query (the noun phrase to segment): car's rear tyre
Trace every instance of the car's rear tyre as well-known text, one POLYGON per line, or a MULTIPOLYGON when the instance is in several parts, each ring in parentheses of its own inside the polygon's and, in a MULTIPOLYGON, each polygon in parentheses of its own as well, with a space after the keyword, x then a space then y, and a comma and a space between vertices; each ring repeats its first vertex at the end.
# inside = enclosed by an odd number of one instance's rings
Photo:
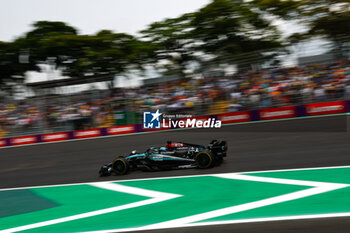
POLYGON ((115 160, 114 161, 112 165, 113 172, 117 174, 118 175, 123 175, 127 174, 128 170, 129 170, 129 166, 126 160, 122 158, 119 158, 115 160))
POLYGON ((214 166, 215 162, 214 158, 213 157, 210 152, 200 152, 195 155, 195 161, 198 168, 203 169, 209 168, 214 166))

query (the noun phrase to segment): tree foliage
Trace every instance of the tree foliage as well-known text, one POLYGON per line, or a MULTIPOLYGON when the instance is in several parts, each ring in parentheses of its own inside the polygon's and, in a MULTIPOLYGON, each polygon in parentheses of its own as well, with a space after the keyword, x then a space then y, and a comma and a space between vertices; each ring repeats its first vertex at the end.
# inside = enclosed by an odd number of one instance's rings
POLYGON ((151 24, 147 29, 141 32, 146 39, 152 42, 156 58, 167 59, 170 63, 172 68, 177 67, 179 71, 184 70, 186 66, 195 62, 205 68, 206 63, 204 57, 211 57, 211 63, 215 62, 222 63, 224 62, 233 63, 244 55, 255 53, 253 56, 261 61, 268 58, 259 51, 269 49, 277 49, 284 46, 279 39, 281 34, 261 12, 255 11, 250 2, 242 0, 214 0, 214 1, 196 12, 183 15, 177 18, 168 19, 151 24))
POLYGON ((262 63, 264 60, 274 58, 271 53, 267 56, 261 51, 272 50, 278 50, 284 46, 281 40, 281 34, 275 26, 273 26, 272 21, 265 16, 264 13, 257 10, 252 3, 244 0, 214 0, 214 1, 196 12, 192 24, 194 28, 193 35, 200 43, 199 49, 206 53, 214 55, 219 62, 226 61, 230 63, 236 63, 243 59, 249 58, 252 63, 262 63))
POLYGON ((278 31, 264 15, 256 11, 252 8, 251 4, 243 0, 214 0, 213 2, 196 12, 192 24, 195 28, 193 35, 203 42, 202 49, 207 52, 216 54, 229 55, 249 52, 264 49, 274 48, 282 45, 278 41, 280 34, 278 31))
POLYGON ((345 41, 345 43, 350 41, 350 37, 349 33, 350 27, 350 0, 320 0, 316 1, 312 0, 305 0, 301 1, 297 0, 263 0, 265 1, 254 0, 253 2, 262 10, 268 12, 268 13, 288 20, 291 19, 298 20, 299 23, 305 25, 307 28, 306 32, 290 36, 296 43, 298 40, 307 39, 314 36, 320 36, 334 42, 335 47, 341 51, 345 41))
POLYGON ((39 70, 35 63, 29 60, 29 56, 26 50, 21 47, 21 44, 16 42, 0 42, 0 90, 10 95, 12 95, 17 84, 22 83, 24 79, 24 73, 30 70, 39 70))
POLYGON ((193 18, 193 14, 185 14, 177 18, 166 19, 162 21, 153 23, 145 30, 141 31, 142 37, 145 41, 149 42, 150 50, 148 62, 157 64, 160 61, 168 61, 162 64, 161 69, 165 69, 165 74, 178 74, 183 75, 187 65, 197 59, 194 56, 193 45, 194 41, 192 37, 191 29, 191 21, 193 18))
POLYGON ((12 42, 0 42, 0 82, 6 83, 10 80, 22 80, 25 72, 31 70, 38 70, 38 64, 47 64, 61 70, 63 74, 71 77, 100 76, 115 76, 136 68, 141 69, 146 65, 150 64, 157 67, 166 74, 178 74, 185 77, 190 71, 195 72, 197 68, 201 71, 211 67, 207 64, 219 65, 224 64, 235 64, 241 68, 245 65, 258 64, 275 59, 276 55, 280 53, 287 44, 282 39, 281 34, 273 24, 273 20, 278 17, 288 20, 297 19, 308 27, 308 32, 301 34, 294 34, 289 41, 297 42, 313 35, 321 35, 335 42, 339 48, 344 45, 338 41, 347 36, 350 28, 350 17, 349 12, 350 0, 252 0, 213 0, 209 4, 194 12, 153 23, 141 32, 140 38, 124 33, 117 33, 107 30, 103 30, 93 35, 81 35, 76 28, 61 22, 40 21, 33 24, 33 29, 12 42))
POLYGON ((51 66, 55 69, 61 70, 63 74, 75 78, 87 76, 110 76, 112 81, 115 75, 123 73, 132 66, 136 66, 141 67, 144 61, 150 57, 149 43, 144 42, 130 35, 122 33, 115 33, 111 31, 105 30, 99 32, 94 35, 79 35, 76 29, 62 22, 56 22, 40 21, 33 24, 34 29, 12 42, 0 42, 0 79, 1 89, 9 90, 9 84, 14 85, 12 81, 20 82, 24 81, 25 71, 39 71, 38 64, 46 64, 51 66))

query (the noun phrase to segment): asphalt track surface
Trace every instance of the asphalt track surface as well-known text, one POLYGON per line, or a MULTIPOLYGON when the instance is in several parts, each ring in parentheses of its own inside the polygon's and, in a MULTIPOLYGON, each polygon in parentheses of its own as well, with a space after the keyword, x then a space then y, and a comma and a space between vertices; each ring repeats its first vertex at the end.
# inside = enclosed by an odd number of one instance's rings
MULTIPOLYGON (((0 149, 0 188, 6 188, 100 181, 124 179, 146 178, 233 172, 269 170, 295 168, 301 168, 350 165, 350 145, 349 116, 332 116, 300 119, 225 126, 220 129, 201 129, 181 130, 134 135, 83 140, 0 149), (167 140, 191 142, 199 144, 207 144, 212 139, 225 139, 229 145, 229 151, 228 156, 222 165, 208 170, 193 169, 153 172, 136 171, 124 176, 114 176, 103 178, 98 177, 97 173, 100 165, 110 162, 117 155, 126 154, 135 149, 142 152, 149 146, 163 146, 167 140)), ((157 230, 151 232, 163 233, 184 232, 188 233, 225 232, 303 232, 350 232, 350 218, 330 218, 328 219, 317 219, 235 224, 212 226, 157 230)))

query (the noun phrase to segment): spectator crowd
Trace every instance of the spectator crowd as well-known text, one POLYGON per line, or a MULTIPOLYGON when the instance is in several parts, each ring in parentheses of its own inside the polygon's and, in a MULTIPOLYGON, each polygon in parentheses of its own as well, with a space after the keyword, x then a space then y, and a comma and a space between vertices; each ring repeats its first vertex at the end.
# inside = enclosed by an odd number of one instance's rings
POLYGON ((111 126, 119 123, 118 121, 125 123, 136 123, 141 112, 148 110, 154 110, 159 109, 164 112, 173 113, 178 112, 196 115, 211 114, 263 108, 287 105, 295 105, 316 102, 350 99, 350 61, 340 61, 335 63, 326 65, 315 65, 304 67, 283 68, 263 70, 258 72, 239 73, 233 76, 219 77, 207 77, 164 82, 132 89, 118 89, 111 92, 101 91, 95 91, 91 93, 83 93, 67 96, 36 97, 20 101, 7 101, 0 104, 0 137, 5 137, 14 134, 36 130, 56 131, 111 126), (136 122, 129 122, 127 112, 134 112, 138 117, 133 118, 136 122))

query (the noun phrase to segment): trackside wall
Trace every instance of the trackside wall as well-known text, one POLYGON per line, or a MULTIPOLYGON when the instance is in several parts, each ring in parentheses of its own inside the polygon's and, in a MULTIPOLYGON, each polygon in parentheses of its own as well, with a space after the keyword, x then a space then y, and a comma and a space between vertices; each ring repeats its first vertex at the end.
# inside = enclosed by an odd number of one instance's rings
MULTIPOLYGON (((338 101, 292 106, 287 106, 249 111, 236 112, 205 116, 195 117, 199 120, 205 120, 209 118, 214 118, 222 121, 222 124, 242 123, 247 122, 265 120, 286 119, 290 118, 311 116, 335 114, 350 112, 350 100, 345 101, 338 101)), ((22 145, 40 143, 61 141, 79 139, 100 137, 107 136, 129 134, 152 131, 159 131, 173 129, 173 127, 169 128, 164 128, 152 130, 148 129, 143 129, 142 124, 136 124, 132 125, 127 125, 105 128, 101 128, 85 130, 47 134, 35 135, 20 137, 0 139, 0 147, 5 147, 22 145)))

